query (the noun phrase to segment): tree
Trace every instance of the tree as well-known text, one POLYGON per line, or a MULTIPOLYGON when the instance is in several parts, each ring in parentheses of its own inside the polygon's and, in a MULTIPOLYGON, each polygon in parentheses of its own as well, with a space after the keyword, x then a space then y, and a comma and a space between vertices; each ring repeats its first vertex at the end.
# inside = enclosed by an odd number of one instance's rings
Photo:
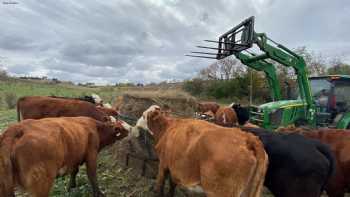
POLYGON ((203 69, 199 71, 200 78, 210 80, 215 80, 219 79, 219 67, 218 62, 214 62, 214 63, 210 65, 206 68, 203 69))
POLYGON ((304 59, 309 72, 311 75, 315 75, 317 76, 326 74, 326 59, 321 53, 315 54, 317 53, 308 51, 307 48, 304 46, 300 47, 293 51, 304 58, 304 59))
POLYGON ((6 79, 8 77, 7 72, 3 69, 0 68, 0 79, 6 79))
POLYGON ((245 70, 240 66, 242 66, 238 61, 237 59, 232 58, 228 57, 215 62, 207 67, 199 71, 199 77, 203 79, 216 80, 220 79, 221 80, 229 80, 245 72, 245 70))
POLYGON ((329 68, 328 68, 327 72, 329 75, 340 74, 346 75, 350 75, 350 65, 344 63, 340 57, 335 57, 337 58, 333 58, 330 62, 331 67, 329 68))

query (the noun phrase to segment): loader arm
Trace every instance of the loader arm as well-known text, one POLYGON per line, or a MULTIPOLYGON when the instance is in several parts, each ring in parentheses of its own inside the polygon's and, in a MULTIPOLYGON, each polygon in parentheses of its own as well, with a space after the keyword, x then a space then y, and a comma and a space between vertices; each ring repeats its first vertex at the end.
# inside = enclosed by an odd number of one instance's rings
POLYGON ((276 69, 273 64, 269 63, 265 61, 262 61, 250 63, 244 63, 245 61, 246 60, 250 58, 249 55, 244 54, 242 53, 238 53, 236 57, 244 64, 253 69, 264 72, 266 77, 267 77, 269 87, 272 90, 271 95, 273 101, 282 99, 281 94, 281 90, 276 73, 276 69))
POLYGON ((280 89, 277 77, 276 76, 276 70, 274 65, 270 62, 272 60, 284 66, 293 68, 296 75, 301 99, 306 103, 305 108, 305 116, 309 125, 315 126, 316 122, 315 118, 316 108, 312 95, 310 85, 308 78, 308 71, 304 59, 286 47, 268 38, 265 33, 256 33, 254 30, 254 17, 250 17, 241 23, 219 37, 218 44, 218 51, 215 59, 221 59, 233 55, 237 58, 244 64, 256 70, 263 70, 269 78, 269 85, 275 93, 274 94, 275 98, 280 98, 280 89), (247 50, 255 46, 260 50, 261 54, 253 55, 251 53, 247 53, 247 50), (269 68, 274 66, 274 69, 269 68))

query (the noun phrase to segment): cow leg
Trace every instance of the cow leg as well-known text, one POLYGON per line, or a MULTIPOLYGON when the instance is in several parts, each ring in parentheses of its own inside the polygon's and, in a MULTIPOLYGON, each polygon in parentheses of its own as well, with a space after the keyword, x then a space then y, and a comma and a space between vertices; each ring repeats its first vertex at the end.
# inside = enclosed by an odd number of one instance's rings
POLYGON ((88 178, 92 187, 93 193, 93 197, 104 197, 104 195, 100 190, 98 186, 97 178, 96 174, 97 164, 97 150, 93 150, 95 151, 90 151, 88 154, 86 163, 88 178))
POLYGON ((35 179, 31 177, 26 180, 24 188, 34 197, 49 197, 49 194, 52 186, 53 186, 55 178, 54 173, 51 173, 47 171, 45 171, 38 177, 34 177, 38 179, 35 179))
POLYGON ((166 178, 165 176, 166 174, 166 170, 161 166, 163 165, 159 164, 158 174, 156 182, 156 188, 155 192, 156 192, 158 196, 163 197, 164 195, 164 187, 166 178))
POLYGON ((71 189, 76 187, 76 175, 77 175, 79 171, 79 167, 76 167, 71 174, 70 181, 68 187, 68 191, 72 190, 71 189))
POLYGON ((171 197, 174 197, 175 195, 176 184, 173 182, 172 178, 170 173, 168 173, 168 178, 170 187, 169 191, 169 195, 167 196, 171 197))
POLYGON ((342 183, 344 182, 330 182, 330 183, 326 189, 327 195, 330 197, 344 197, 346 192, 345 189, 346 188, 344 184, 342 183))
POLYGON ((328 181, 328 185, 326 187, 326 191, 328 196, 331 197, 344 197, 346 192, 346 186, 347 186, 345 173, 343 173, 342 169, 338 168, 336 171, 335 175, 328 181))

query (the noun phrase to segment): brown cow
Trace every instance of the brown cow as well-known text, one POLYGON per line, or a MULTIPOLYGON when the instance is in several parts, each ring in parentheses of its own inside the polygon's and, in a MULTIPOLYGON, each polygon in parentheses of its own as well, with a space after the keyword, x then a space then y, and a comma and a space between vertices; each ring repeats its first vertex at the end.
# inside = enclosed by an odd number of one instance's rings
POLYGON ((101 111, 109 116, 112 116, 117 118, 119 114, 118 111, 112 108, 97 106, 96 108, 100 111, 101 111))
POLYGON ((259 126, 249 122, 246 122, 243 126, 243 127, 252 128, 261 128, 259 126))
POLYGON ((296 132, 305 136, 306 137, 319 140, 323 143, 329 145, 336 159, 336 170, 335 174, 329 181, 326 187, 326 190, 329 197, 343 197, 350 185, 350 154, 349 156, 350 148, 350 133, 348 130, 332 129, 320 129, 316 130, 303 128, 293 128, 295 129, 287 128, 282 128, 278 130, 282 132, 291 131, 296 132))
POLYGON ((50 117, 68 117, 85 116, 93 118, 100 121, 108 121, 109 119, 108 115, 101 110, 98 110, 94 104, 76 99, 58 98, 43 96, 29 96, 20 98, 17 102, 17 113, 18 121, 26 119, 38 119, 50 117))
POLYGON ((92 187, 94 197, 103 196, 99 189, 96 176, 96 163, 98 152, 103 148, 128 135, 128 127, 126 123, 122 122, 111 123, 111 122, 104 123, 88 117, 65 117, 63 118, 48 118, 37 120, 25 120, 21 122, 10 126, 0 138, 0 192, 1 196, 14 196, 14 187, 18 185, 35 197, 48 197, 51 188, 54 182, 55 177, 64 175, 70 173, 71 177, 69 188, 74 187, 76 174, 78 173, 79 165, 86 163, 88 177, 92 187))
POLYGON ((236 126, 238 125, 238 121, 237 116, 233 108, 229 107, 220 107, 215 114, 215 123, 222 126, 227 127, 231 127, 236 126))
POLYGON ((220 107, 219 104, 218 104, 215 102, 202 102, 198 103, 198 112, 203 113, 210 111, 211 111, 215 114, 219 108, 220 107))
POLYGON ((253 135, 243 132, 239 129, 235 128, 225 128, 202 120, 170 118, 163 115, 158 106, 151 106, 138 121, 133 130, 140 128, 146 129, 154 138, 156 142, 155 148, 160 160, 156 189, 163 196, 163 189, 165 181, 169 176, 170 184, 170 196, 174 195, 176 185, 180 185, 192 191, 203 192, 209 197, 219 196, 221 197, 260 196, 267 168, 268 158, 263 146, 259 139, 253 135))

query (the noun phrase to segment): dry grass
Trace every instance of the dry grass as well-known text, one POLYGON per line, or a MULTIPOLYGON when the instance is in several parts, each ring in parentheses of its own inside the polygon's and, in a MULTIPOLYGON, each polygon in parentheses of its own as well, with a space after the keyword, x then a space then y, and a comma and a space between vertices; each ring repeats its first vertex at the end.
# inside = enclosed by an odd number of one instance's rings
POLYGON ((152 105, 158 105, 162 107, 170 108, 172 114, 177 116, 188 117, 192 117, 197 105, 197 100, 193 97, 187 93, 181 90, 175 89, 168 89, 166 90, 150 90, 126 91, 123 95, 118 97, 114 103, 114 107, 118 108, 122 114, 129 116, 136 119, 140 117, 145 110, 152 105))
POLYGON ((163 90, 165 89, 151 90, 142 89, 138 90, 131 90, 125 92, 124 94, 127 94, 134 97, 143 98, 158 98, 175 99, 179 99, 196 100, 196 98, 192 96, 188 93, 183 91, 180 89, 171 89, 163 90))

